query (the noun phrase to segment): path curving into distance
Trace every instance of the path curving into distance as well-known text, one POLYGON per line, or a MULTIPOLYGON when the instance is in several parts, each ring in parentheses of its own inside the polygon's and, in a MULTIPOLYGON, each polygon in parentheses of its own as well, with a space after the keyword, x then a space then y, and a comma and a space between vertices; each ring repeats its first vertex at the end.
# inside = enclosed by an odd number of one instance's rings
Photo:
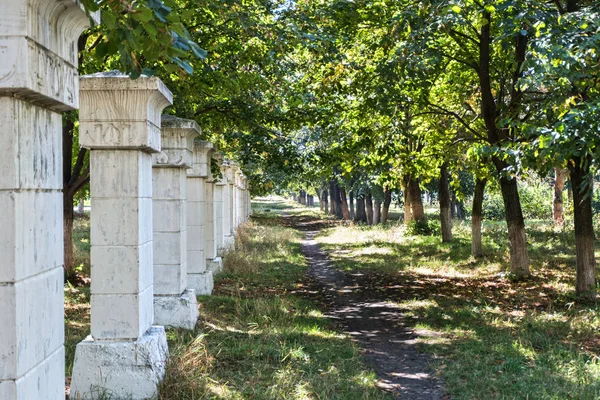
POLYGON ((445 400, 450 398, 445 393, 442 382, 435 377, 429 366, 431 360, 429 356, 418 352, 416 346, 417 336, 411 328, 405 324, 402 314, 393 304, 385 301, 385 295, 372 290, 362 290, 361 274, 347 274, 332 267, 328 256, 318 245, 314 239, 321 228, 317 221, 300 218, 289 224, 304 232, 305 236, 302 245, 302 251, 309 264, 308 274, 315 286, 315 290, 327 299, 328 308, 327 317, 337 321, 340 325, 358 344, 367 363, 375 372, 378 378, 378 385, 403 400, 445 400))

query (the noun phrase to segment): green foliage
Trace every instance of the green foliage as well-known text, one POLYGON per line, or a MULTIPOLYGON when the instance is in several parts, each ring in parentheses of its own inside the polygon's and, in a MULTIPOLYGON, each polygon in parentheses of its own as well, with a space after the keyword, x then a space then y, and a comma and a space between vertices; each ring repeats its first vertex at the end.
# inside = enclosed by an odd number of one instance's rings
MULTIPOLYGON (((526 219, 537 219, 550 220, 552 217, 552 208, 553 190, 551 186, 537 178, 532 180, 525 181, 519 187, 519 191, 523 214, 526 219)), ((487 191, 484 196, 483 213, 485 219, 497 220, 499 221, 504 219, 504 205, 501 193, 497 187, 493 187, 492 189, 487 191)))
POLYGON ((441 235, 441 224, 439 220, 431 219, 423 219, 425 220, 416 221, 414 220, 409 222, 406 226, 406 233, 410 235, 419 235, 426 236, 441 235))
POLYGON ((193 73, 192 58, 205 59, 207 54, 193 39, 185 25, 185 17, 189 15, 177 0, 110 1, 92 0, 83 0, 82 2, 89 13, 101 12, 101 23, 93 27, 87 36, 92 42, 85 57, 94 57, 89 62, 100 68, 107 63, 114 67, 130 74, 134 79, 141 74, 154 75, 158 67, 172 73, 193 73))

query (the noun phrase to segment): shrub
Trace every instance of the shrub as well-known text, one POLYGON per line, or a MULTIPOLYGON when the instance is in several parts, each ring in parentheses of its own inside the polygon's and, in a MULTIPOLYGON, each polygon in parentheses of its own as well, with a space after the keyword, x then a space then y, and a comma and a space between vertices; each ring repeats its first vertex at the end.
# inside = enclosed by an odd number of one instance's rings
MULTIPOLYGON (((543 182, 523 181, 519 181, 519 193, 523 214, 525 219, 550 219, 552 216, 552 203, 553 195, 552 188, 543 182)), ((483 212, 485 219, 494 220, 500 220, 504 219, 504 202, 499 188, 494 188, 486 192, 484 197, 483 212)))

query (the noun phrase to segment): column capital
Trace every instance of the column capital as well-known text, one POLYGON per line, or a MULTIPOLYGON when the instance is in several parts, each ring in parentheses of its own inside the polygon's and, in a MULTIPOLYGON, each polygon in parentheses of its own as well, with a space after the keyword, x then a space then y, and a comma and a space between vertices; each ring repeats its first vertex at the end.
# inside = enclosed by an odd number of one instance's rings
POLYGON ((194 142, 193 151, 193 161, 191 169, 188 170, 188 177, 198 177, 212 179, 212 175, 210 165, 212 155, 216 150, 215 145, 211 142, 196 139, 194 142))
POLYGON ((226 160, 226 175, 228 184, 234 185, 235 183, 235 171, 236 165, 234 161, 230 160, 226 160))
POLYGON ((190 168, 193 162, 192 153, 194 144, 194 140, 201 132, 200 128, 194 120, 184 119, 169 115, 162 115, 161 138, 161 152, 153 155, 153 167, 171 167, 190 168))
POLYGON ((0 16, 0 55, 2 59, 0 66, 0 96, 15 96, 30 102, 58 112, 76 109, 78 105, 77 41, 80 35, 90 24, 90 17, 99 21, 99 12, 88 17, 79 0, 31 0, 7 1, 0 2, 2 9, 0 16))
POLYGON ((173 98, 172 94, 159 78, 143 76, 135 80, 117 71, 112 71, 81 77, 80 84, 81 103, 80 108, 80 146, 91 149, 137 149, 150 153, 160 151, 161 147, 160 127, 161 123, 161 113, 164 108, 172 104, 173 98))
POLYGON ((225 161, 223 153, 219 152, 216 152, 213 157, 216 161, 218 165, 221 176, 215 183, 217 185, 225 185, 227 182, 227 180, 225 172, 225 167, 226 161, 225 161))
POLYGON ((236 166, 234 173, 235 175, 235 185, 239 188, 241 189, 242 187, 242 181, 243 173, 240 168, 236 166))

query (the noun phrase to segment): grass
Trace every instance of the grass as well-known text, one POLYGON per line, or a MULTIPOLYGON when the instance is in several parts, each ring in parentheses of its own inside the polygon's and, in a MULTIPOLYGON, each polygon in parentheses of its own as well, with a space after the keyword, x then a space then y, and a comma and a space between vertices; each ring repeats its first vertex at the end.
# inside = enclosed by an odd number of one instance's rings
MULTIPOLYGON (((65 342, 66 364, 66 375, 69 382, 72 372, 76 345, 86 337, 90 332, 90 290, 88 286, 74 286, 68 283, 64 287, 65 301, 65 342)), ((89 215, 81 217, 75 217, 74 224, 73 238, 75 246, 75 257, 78 274, 82 277, 89 277, 90 269, 90 224, 89 215)))
MULTIPOLYGON (((533 279, 515 283, 506 277, 509 258, 503 223, 486 221, 483 231, 486 256, 475 259, 470 256, 470 226, 455 221, 454 242, 444 245, 437 236, 414 236, 398 225, 371 227, 340 224, 324 230, 317 240, 330 252, 334 266, 348 272, 363 272, 364 288, 370 295, 396 304, 419 335, 419 348, 435 356, 433 368, 444 380, 447 392, 454 399, 600 399, 600 317, 598 305, 578 304, 574 299, 574 241, 571 229, 557 230, 545 221, 527 221, 527 229, 533 279)), ((224 255, 225 272, 217 276, 214 296, 199 297, 201 317, 195 331, 168 330, 171 357, 166 378, 160 388, 160 399, 386 399, 391 397, 375 388, 375 376, 364 365, 354 344, 328 323, 316 304, 302 296, 306 265, 300 251, 300 234, 282 224, 281 214, 320 218, 317 207, 309 208, 275 199, 265 199, 257 201, 253 221, 239 232, 235 249, 224 255)), ((89 333, 89 288, 65 287, 67 377, 71 371, 75 345, 89 333)), ((78 244, 85 264, 86 226, 82 222, 78 244)))
POLYGON ((313 303, 293 292, 302 287, 306 265, 302 256, 298 232, 278 225, 278 221, 264 215, 272 211, 263 211, 255 216, 262 223, 252 223, 240 230, 235 249, 224 255, 224 273, 218 276, 213 296, 200 297, 200 321, 195 332, 170 331, 168 335, 172 357, 159 396, 160 400, 190 399, 389 399, 388 395, 375 388, 375 376, 362 363, 358 350, 348 337, 335 331, 313 303))
POLYGON ((410 236, 403 227, 392 225, 384 227, 338 226, 323 231, 318 240, 330 253, 335 267, 348 272, 361 272, 365 274, 365 289, 399 306, 420 335, 419 342, 423 351, 436 355, 434 367, 443 378, 452 399, 600 399, 600 317, 598 305, 580 304, 574 301, 574 241, 572 231, 555 229, 546 221, 529 221, 527 229, 533 278, 524 282, 513 282, 505 277, 509 259, 503 223, 487 222, 483 227, 486 255, 478 260, 470 257, 470 226, 456 222, 454 242, 444 245, 438 236, 410 236))
MULTIPOLYGON (((375 376, 362 362, 357 348, 349 337, 337 332, 314 303, 302 296, 306 266, 301 250, 299 232, 281 225, 280 213, 305 213, 308 209, 298 206, 292 209, 290 204, 266 201, 263 207, 258 203, 253 222, 239 230, 234 249, 224 254, 224 272, 217 276, 213 296, 199 296, 200 319, 195 331, 169 329, 167 333, 171 357, 168 364, 166 377, 160 386, 159 400, 209 399, 391 399, 388 395, 375 387, 375 376)), ((65 290, 66 379, 71 375, 76 345, 89 334, 89 288, 66 285, 65 290)), ((89 223, 87 219, 76 220, 75 237, 78 257, 84 265, 89 265, 89 223)))

